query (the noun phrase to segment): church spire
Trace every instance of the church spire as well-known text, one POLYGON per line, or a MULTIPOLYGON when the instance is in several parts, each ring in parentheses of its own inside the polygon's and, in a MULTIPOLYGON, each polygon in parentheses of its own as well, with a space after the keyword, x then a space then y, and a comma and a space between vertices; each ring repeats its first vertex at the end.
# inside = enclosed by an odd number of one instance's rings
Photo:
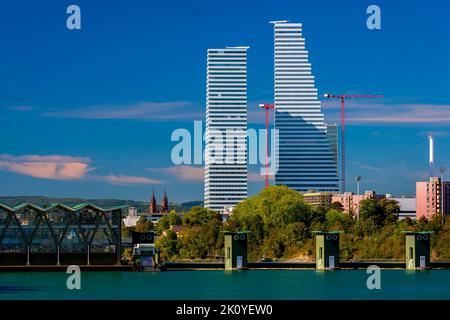
POLYGON ((164 193, 161 205, 161 212, 166 213, 170 212, 169 211, 169 206, 168 199, 166 194, 166 190, 164 190, 164 193))
POLYGON ((157 205, 154 193, 154 188, 153 190, 151 200, 150 199, 149 213, 157 213, 157 205))

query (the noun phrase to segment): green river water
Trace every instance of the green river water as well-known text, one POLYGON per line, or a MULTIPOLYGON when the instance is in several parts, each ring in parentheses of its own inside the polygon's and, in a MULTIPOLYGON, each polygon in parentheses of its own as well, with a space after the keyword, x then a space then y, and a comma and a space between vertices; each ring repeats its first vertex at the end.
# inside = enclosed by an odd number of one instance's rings
POLYGON ((366 283, 369 276, 365 270, 347 270, 327 271, 305 270, 274 270, 222 271, 205 271, 136 272, 81 272, 81 290, 68 290, 66 284, 68 274, 61 272, 38 272, 22 273, 6 272, 0 273, 0 300, 11 299, 174 299, 343 299, 450 299, 450 270, 411 271, 401 270, 381 270, 381 290, 368 290, 366 283))

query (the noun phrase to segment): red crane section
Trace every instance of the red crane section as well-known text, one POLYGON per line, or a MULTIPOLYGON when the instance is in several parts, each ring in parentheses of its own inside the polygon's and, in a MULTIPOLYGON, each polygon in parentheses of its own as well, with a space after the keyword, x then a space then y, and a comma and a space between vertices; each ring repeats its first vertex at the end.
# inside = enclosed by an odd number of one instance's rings
POLYGON ((364 99, 381 98, 384 96, 380 95, 376 95, 354 94, 346 94, 336 95, 327 93, 323 97, 328 98, 340 99, 341 103, 340 113, 341 119, 341 177, 341 192, 345 192, 345 99, 364 99))
POLYGON ((269 111, 270 109, 274 109, 274 104, 259 104, 259 108, 265 109, 265 116, 266 136, 266 153, 265 174, 265 188, 269 187, 269 163, 268 159, 269 147, 269 139, 268 141, 269 135, 269 111))

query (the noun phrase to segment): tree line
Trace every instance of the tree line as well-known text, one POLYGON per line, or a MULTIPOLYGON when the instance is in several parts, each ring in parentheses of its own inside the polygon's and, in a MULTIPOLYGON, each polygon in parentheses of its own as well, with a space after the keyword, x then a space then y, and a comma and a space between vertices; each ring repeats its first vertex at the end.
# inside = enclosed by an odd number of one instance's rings
MULTIPOLYGON (((415 231, 429 230, 434 232, 431 238, 432 258, 439 259, 450 259, 450 219, 446 218, 443 226, 439 217, 428 220, 399 219, 400 207, 394 199, 365 199, 360 202, 359 219, 352 213, 342 213, 342 205, 335 203, 328 207, 314 208, 304 201, 302 194, 285 186, 271 186, 248 198, 236 206, 228 221, 222 222, 221 214, 198 206, 192 207, 189 212, 180 217, 177 213, 173 212, 163 216, 155 226, 141 217, 136 227, 136 231, 156 230, 159 235, 155 245, 160 249, 162 258, 167 260, 188 259, 203 259, 223 256, 223 236, 221 231, 250 231, 249 240, 249 259, 256 260, 264 256, 276 259, 293 259, 312 260, 314 256, 314 230, 331 231, 340 230, 344 232, 341 236, 341 259, 346 260, 381 259, 404 259, 405 241, 402 232, 406 230, 415 231), (170 228, 175 225, 186 226, 178 235, 170 228)), ((130 228, 125 228, 124 233, 130 232, 130 228)))

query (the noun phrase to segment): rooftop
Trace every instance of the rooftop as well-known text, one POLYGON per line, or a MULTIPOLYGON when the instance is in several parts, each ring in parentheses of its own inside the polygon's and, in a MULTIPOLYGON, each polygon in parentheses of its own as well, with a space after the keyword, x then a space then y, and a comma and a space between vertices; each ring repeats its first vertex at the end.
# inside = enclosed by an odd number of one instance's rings
POLYGON ((99 211, 106 212, 115 210, 124 209, 128 208, 128 206, 119 206, 103 208, 86 202, 87 203, 81 203, 77 205, 71 207, 61 203, 52 203, 47 206, 43 207, 38 206, 31 203, 25 203, 18 205, 14 207, 10 207, 4 204, 0 203, 0 208, 10 212, 14 212, 26 207, 30 207, 38 211, 44 212, 48 212, 56 207, 60 207, 73 212, 78 211, 86 207, 90 207, 95 209, 99 211))

